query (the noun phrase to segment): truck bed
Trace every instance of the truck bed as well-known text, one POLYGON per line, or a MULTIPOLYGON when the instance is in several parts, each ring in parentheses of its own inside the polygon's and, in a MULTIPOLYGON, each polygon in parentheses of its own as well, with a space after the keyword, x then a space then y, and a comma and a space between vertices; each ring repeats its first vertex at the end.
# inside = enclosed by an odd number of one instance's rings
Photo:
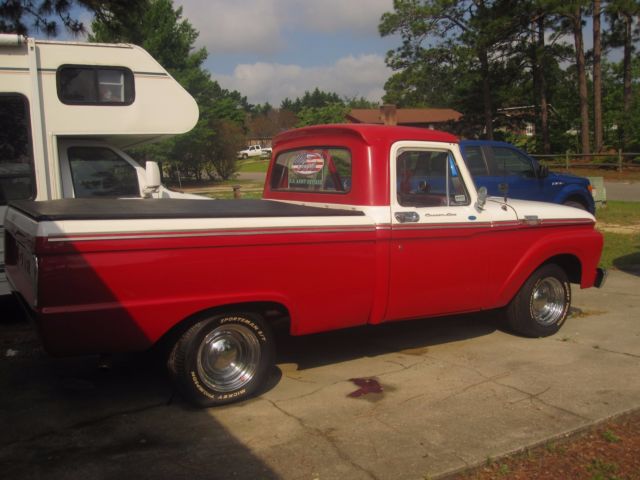
POLYGON ((47 201, 39 201, 21 200, 12 202, 10 206, 36 221, 83 220, 136 219, 221 218, 295 217, 363 216, 364 212, 355 210, 313 207, 267 200, 199 200, 177 199, 67 199, 47 201))

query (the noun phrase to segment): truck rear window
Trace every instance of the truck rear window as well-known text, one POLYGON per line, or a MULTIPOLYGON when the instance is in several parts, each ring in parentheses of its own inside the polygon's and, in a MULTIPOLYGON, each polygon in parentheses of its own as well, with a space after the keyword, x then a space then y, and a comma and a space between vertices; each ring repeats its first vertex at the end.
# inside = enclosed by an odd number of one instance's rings
POLYGON ((271 176, 270 188, 274 190, 297 191, 320 193, 348 193, 351 189, 351 174, 352 166, 351 153, 348 149, 331 147, 318 147, 292 150, 280 153, 276 158, 271 176))

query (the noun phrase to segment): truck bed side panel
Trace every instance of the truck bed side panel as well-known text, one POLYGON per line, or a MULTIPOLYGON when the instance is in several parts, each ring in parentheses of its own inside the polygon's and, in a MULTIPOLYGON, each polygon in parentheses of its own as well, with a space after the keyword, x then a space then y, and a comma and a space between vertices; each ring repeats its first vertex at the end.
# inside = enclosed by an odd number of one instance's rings
POLYGON ((140 350, 149 347, 173 326, 196 312, 228 304, 265 301, 282 303, 289 310, 292 320, 292 334, 302 334, 366 324, 370 314, 375 276, 375 229, 338 232, 319 229, 314 232, 259 235, 110 240, 69 241, 62 252, 60 244, 55 246, 56 254, 41 256, 40 325, 48 350, 54 353, 108 352, 115 350, 140 350))

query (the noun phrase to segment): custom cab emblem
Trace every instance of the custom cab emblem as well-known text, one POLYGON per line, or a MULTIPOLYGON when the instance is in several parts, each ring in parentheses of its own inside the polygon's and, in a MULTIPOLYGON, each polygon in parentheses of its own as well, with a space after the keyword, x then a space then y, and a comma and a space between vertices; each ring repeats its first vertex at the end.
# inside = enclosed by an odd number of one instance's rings
POLYGON ((320 154, 311 152, 302 152, 293 159, 291 168, 293 172, 299 175, 315 175, 323 169, 324 165, 324 159, 320 154))

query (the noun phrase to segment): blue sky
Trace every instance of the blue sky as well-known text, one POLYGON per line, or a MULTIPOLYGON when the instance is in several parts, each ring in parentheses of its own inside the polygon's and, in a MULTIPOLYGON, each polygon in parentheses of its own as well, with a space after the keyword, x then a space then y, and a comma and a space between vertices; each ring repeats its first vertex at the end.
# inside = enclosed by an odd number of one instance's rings
MULTIPOLYGON (((399 37, 380 38, 378 26, 382 13, 393 10, 393 0, 174 0, 174 5, 183 7, 183 16, 200 32, 197 47, 206 47, 209 56, 205 66, 224 88, 240 91, 253 104, 268 102, 277 107, 286 96, 293 99, 317 87, 347 97, 363 97, 378 103, 384 93, 384 84, 392 72, 385 66, 386 52, 400 45, 399 37)), ((590 18, 585 26, 585 49, 592 46, 591 22, 590 18)), ((88 13, 82 19, 88 27, 91 19, 88 13)), ((618 51, 612 55, 616 60, 621 57, 618 51)))
POLYGON ((316 87, 350 97, 363 97, 378 102, 383 94, 383 86, 390 73, 384 62, 386 52, 398 44, 397 39, 380 37, 377 28, 381 14, 392 9, 392 0, 198 0, 174 0, 175 6, 183 6, 183 14, 200 33, 199 45, 207 48, 209 56, 206 66, 215 78, 223 87, 240 91, 252 104, 268 101, 277 107, 285 97, 295 98, 316 87))

